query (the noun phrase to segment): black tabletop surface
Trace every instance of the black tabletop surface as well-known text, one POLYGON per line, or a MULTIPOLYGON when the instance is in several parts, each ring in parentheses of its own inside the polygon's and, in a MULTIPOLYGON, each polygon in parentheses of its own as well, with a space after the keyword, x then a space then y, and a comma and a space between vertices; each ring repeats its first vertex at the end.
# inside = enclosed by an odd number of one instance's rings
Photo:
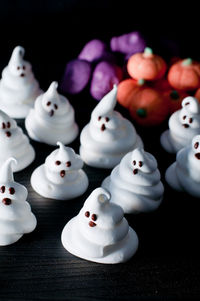
MULTIPOLYGON (((164 179, 164 174, 167 167, 175 160, 175 156, 167 154, 160 146, 159 137, 163 130, 167 128, 167 122, 161 126, 154 128, 142 128, 134 124, 144 142, 145 150, 150 152, 156 157, 165 188, 165 192, 163 202, 158 210, 149 214, 127 215, 127 220, 137 233, 139 238, 139 247, 137 253, 126 263, 115 265, 104 265, 85 261, 70 254, 63 247, 60 240, 61 232, 66 223, 79 212, 85 200, 92 190, 100 185, 102 181, 111 171, 96 169, 85 165, 84 169, 89 178, 89 188, 82 197, 68 201, 62 201, 46 199, 35 193, 30 185, 30 175, 36 167, 44 162, 46 156, 56 148, 31 141, 36 151, 36 159, 28 168, 15 174, 15 180, 27 187, 29 193, 28 200, 37 219, 38 223, 35 231, 22 237, 18 242, 12 245, 0 248, 0 301, 63 300, 144 300, 148 299, 167 300, 190 298, 195 299, 200 299, 200 286, 199 205, 199 200, 184 193, 178 193, 169 188, 164 179)), ((101 38, 108 42, 111 36, 116 35, 136 29, 141 29, 156 50, 167 57, 171 55, 170 50, 166 49, 163 37, 175 41, 179 48, 179 56, 193 56, 200 59, 200 47, 193 29, 196 25, 196 18, 194 6, 184 10, 181 17, 179 10, 167 9, 168 19, 164 19, 162 24, 162 11, 164 7, 152 15, 148 11, 150 4, 145 9, 138 5, 135 13, 133 5, 129 11, 126 0, 122 6, 110 1, 95 2, 85 1, 44 1, 37 5, 32 1, 20 1, 16 4, 11 1, 3 1, 0 9, 2 36, 2 42, 0 52, 0 70, 7 64, 13 47, 19 44, 26 48, 26 58, 31 61, 35 75, 44 91, 53 80, 61 81, 66 62, 76 56, 83 46, 85 42, 93 38, 101 38), (189 24, 181 23, 188 13, 191 17, 186 21, 191 23, 191 34, 186 33, 189 24), (144 9, 144 18, 140 17, 144 9), (157 24, 161 24, 162 30, 157 24)), ((90 114, 97 102, 89 96, 89 88, 82 93, 76 96, 67 95, 76 112, 76 120, 81 130, 90 118, 90 114)), ((78 154, 80 142, 79 137, 70 145, 78 154)), ((117 110, 130 119, 126 111, 117 104, 117 110)), ((18 123, 24 130, 24 121, 19 119, 18 123)))

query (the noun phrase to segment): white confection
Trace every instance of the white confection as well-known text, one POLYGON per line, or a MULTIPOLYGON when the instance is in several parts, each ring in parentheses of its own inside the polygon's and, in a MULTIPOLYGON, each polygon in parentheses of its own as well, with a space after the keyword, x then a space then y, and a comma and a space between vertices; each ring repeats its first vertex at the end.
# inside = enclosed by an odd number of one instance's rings
POLYGON ((193 139, 189 146, 182 149, 177 153, 176 160, 167 170, 165 176, 166 180, 170 186, 176 190, 181 191, 185 191, 189 194, 195 197, 200 197, 200 135, 196 135, 193 139))
POLYGON ((48 90, 36 99, 34 109, 31 109, 25 121, 25 125, 29 135, 32 139, 41 142, 51 145, 56 145, 57 141, 60 141, 64 144, 69 144, 77 137, 78 133, 78 127, 74 119, 74 110, 69 102, 65 96, 58 94, 57 89, 58 85, 57 82, 52 82, 48 90))
POLYGON ((138 237, 134 230, 129 226, 127 221, 124 217, 123 211, 121 207, 115 204, 110 202, 110 193, 106 190, 102 188, 96 188, 90 195, 85 202, 83 207, 77 216, 70 220, 63 229, 61 239, 64 247, 71 253, 81 258, 91 261, 108 264, 113 264, 127 261, 129 259, 134 255, 138 247, 138 237))
POLYGON ((31 211, 31 208, 29 204, 26 200, 28 195, 27 189, 22 185, 14 181, 13 177, 12 164, 18 162, 13 158, 9 158, 0 169, 0 246, 8 245, 13 243, 20 239, 23 235, 23 234, 32 232, 35 229, 37 222, 35 217, 31 211))
POLYGON ((46 159, 44 164, 35 169, 31 177, 31 184, 34 190, 39 194, 45 197, 49 198, 62 200, 66 200, 78 197, 84 193, 88 187, 88 179, 86 173, 82 170, 83 162, 79 155, 75 154, 74 150, 70 147, 66 147, 60 142, 58 142, 59 148, 52 152, 46 159))
POLYGON ((25 118, 27 115, 31 107, 33 107, 35 99, 43 92, 39 89, 39 85, 33 74, 31 64, 23 59, 25 50, 21 46, 17 46, 13 51, 11 58, 8 64, 4 69, 2 73, 2 78, 0 82, 0 108, 10 116, 13 118, 25 118))
POLYGON ((200 133, 200 105, 197 99, 193 97, 189 96, 184 98, 182 102, 182 108, 174 113, 172 115, 169 120, 169 130, 165 131, 161 136, 161 144, 166 151, 170 153, 175 153, 181 149, 189 144, 194 136, 200 133))
POLYGON ((80 136, 81 147, 80 148, 80 154, 85 163, 91 166, 101 168, 112 168, 118 164, 123 156, 128 152, 133 149, 137 147, 142 147, 143 145, 141 138, 137 135, 136 131, 131 122, 124 118, 122 116, 119 112, 113 110, 116 105, 117 86, 115 84, 114 87, 99 103, 95 108, 92 113, 90 122, 83 129, 80 136))
POLYGON ((124 156, 119 165, 116 166, 112 171, 110 176, 103 181, 102 186, 110 191, 112 197, 111 202, 115 203, 121 206, 125 213, 135 213, 151 211, 157 209, 161 202, 163 197, 164 188, 162 183, 160 180, 160 173, 157 167, 157 162, 155 158, 150 153, 146 152, 142 149, 138 148, 131 152, 130 152, 124 156))
POLYGON ((19 171, 25 168, 29 165, 31 164, 35 157, 35 152, 32 146, 30 145, 28 137, 24 135, 22 130, 19 126, 18 128, 16 121, 8 116, 7 114, 0 110, 0 143, 1 147, 0 156, 0 169, 2 165, 8 158, 13 157, 17 158, 17 164, 13 166, 13 170, 15 171, 19 171))

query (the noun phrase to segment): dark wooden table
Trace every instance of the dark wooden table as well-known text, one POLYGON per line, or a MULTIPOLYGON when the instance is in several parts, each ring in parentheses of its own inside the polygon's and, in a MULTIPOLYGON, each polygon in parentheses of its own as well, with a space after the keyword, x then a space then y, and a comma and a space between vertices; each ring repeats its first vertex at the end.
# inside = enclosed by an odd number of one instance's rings
MULTIPOLYGON (((21 172, 15 174, 16 181, 26 186, 29 192, 28 199, 37 218, 38 224, 36 230, 30 234, 25 235, 15 244, 0 248, 0 301, 77 300, 91 301, 100 300, 155 300, 200 299, 200 252, 199 239, 200 221, 199 217, 200 211, 199 199, 195 199, 183 193, 178 193, 171 190, 164 181, 164 174, 167 167, 174 161, 175 157, 167 154, 161 147, 159 141, 160 134, 167 126, 167 122, 160 127, 143 129, 137 126, 137 130, 143 139, 146 150, 150 152, 157 158, 165 188, 164 200, 159 209, 153 213, 127 216, 128 222, 137 232, 139 239, 139 249, 133 258, 127 263, 115 265, 104 265, 85 261, 70 254, 63 248, 60 238, 62 229, 69 220, 78 213, 87 197, 93 189, 99 186, 104 178, 110 171, 97 169, 84 166, 90 182, 87 192, 80 198, 66 202, 47 199, 42 198, 34 192, 30 185, 30 177, 33 170, 44 161, 47 155, 56 148, 30 141, 36 150, 36 158, 33 164, 21 172)), ((86 1, 86 6, 80 1, 76 1, 76 5, 81 4, 78 11, 72 2, 67 6, 67 1, 60 1, 55 5, 53 1, 49 1, 48 11, 42 4, 36 6, 34 1, 20 1, 21 6, 12 5, 5 1, 5 9, 0 11, 1 36, 2 46, 0 52, 0 71, 7 64, 11 50, 19 43, 26 48, 26 57, 32 64, 36 76, 39 80, 42 88, 46 89, 52 80, 60 80, 62 76, 66 62, 77 55, 86 41, 93 38, 101 38, 108 42, 112 35, 116 35, 136 29, 145 29, 151 46, 160 46, 156 49, 161 54, 163 49, 159 43, 158 32, 158 25, 164 25, 164 33, 182 42, 181 55, 191 56, 191 52, 198 58, 200 46, 196 40, 194 44, 191 43, 195 33, 192 29, 193 36, 184 34, 184 30, 189 26, 179 11, 173 12, 168 23, 161 13, 149 14, 148 7, 143 19, 144 8, 136 12, 135 1, 132 10, 111 1, 103 1, 96 6, 86 1), (92 12, 88 9, 92 6, 92 12), (110 3, 109 7, 105 3, 110 3), (64 2, 66 7, 62 6, 64 2)), ((89 90, 77 96, 68 98, 76 110, 76 119, 81 129, 89 120, 91 111, 97 103, 89 97, 89 90)), ((194 10, 190 16, 191 27, 197 23, 194 10)), ((79 145, 79 137, 71 145, 78 153, 79 145)), ((129 118, 125 111, 119 105, 117 109, 129 118)), ((184 17, 192 8, 185 7, 184 17)), ((24 127, 23 121, 19 121, 19 125, 24 127)), ((169 6, 168 12, 172 11, 169 6)))

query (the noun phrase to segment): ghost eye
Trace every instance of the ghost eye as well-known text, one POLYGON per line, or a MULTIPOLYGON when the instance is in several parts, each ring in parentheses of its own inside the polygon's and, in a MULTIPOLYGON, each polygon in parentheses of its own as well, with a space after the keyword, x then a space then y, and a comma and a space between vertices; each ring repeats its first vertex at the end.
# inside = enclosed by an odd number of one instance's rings
POLYGON ((58 160, 54 163, 57 165, 60 165, 61 163, 62 162, 58 160))
POLYGON ((141 161, 139 161, 139 167, 142 167, 143 166, 143 162, 141 161))
POLYGON ((98 220, 97 219, 97 215, 96 214, 92 214, 91 219, 94 221, 98 220))
POLYGON ((88 211, 87 212, 86 210, 85 215, 87 218, 90 216, 90 212, 88 211))
POLYGON ((25 66, 22 67, 24 71, 26 68, 25 66))
POLYGON ((191 118, 189 118, 189 123, 192 123, 193 121, 193 119, 191 118))
POLYGON ((7 122, 7 128, 10 128, 11 125, 10 122, 7 122))
POLYGON ((199 142, 197 142, 194 144, 194 148, 197 149, 199 146, 199 142))
POLYGON ((49 100, 46 105, 49 106, 51 105, 51 102, 49 100))
POLYGON ((71 162, 69 161, 67 161, 66 164, 67 167, 70 167, 71 166, 71 162))
POLYGON ((99 122, 101 120, 101 116, 99 116, 98 119, 99 122))
POLYGON ((15 189, 12 187, 9 188, 9 192, 11 195, 15 194, 15 189))
POLYGON ((17 70, 20 70, 20 66, 19 67, 18 65, 17 70))
POLYGON ((1 193, 4 193, 5 191, 5 186, 1 186, 0 189, 1 193))
POLYGON ((54 104, 54 107, 57 111, 58 107, 57 104, 54 104))
POLYGON ((186 118, 186 116, 183 116, 183 120, 187 119, 186 118))
POLYGON ((133 164, 134 165, 136 165, 136 161, 134 159, 133 164))
POLYGON ((6 127, 6 125, 3 121, 2 125, 2 129, 5 129, 6 127))
POLYGON ((106 117, 105 120, 107 122, 109 122, 110 118, 109 120, 109 117, 106 117))

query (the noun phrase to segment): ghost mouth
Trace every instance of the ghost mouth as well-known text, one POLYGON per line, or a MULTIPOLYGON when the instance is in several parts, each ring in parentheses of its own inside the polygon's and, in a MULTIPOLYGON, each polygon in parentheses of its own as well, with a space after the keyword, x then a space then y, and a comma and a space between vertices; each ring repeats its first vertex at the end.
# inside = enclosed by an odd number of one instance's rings
POLYGON ((101 132, 102 131, 106 130, 106 128, 105 124, 102 124, 101 128, 101 132))
POLYGON ((25 77, 25 75, 26 74, 22 73, 21 72, 20 77, 25 77))
POLYGON ((51 110, 49 113, 49 114, 51 118, 54 114, 54 110, 51 110))
POLYGON ((196 153, 195 156, 199 161, 200 159, 200 153, 196 153))
POLYGON ((11 136, 11 132, 10 131, 6 131, 5 134, 8 138, 9 137, 11 136))
POLYGON ((133 174, 136 175, 138 173, 138 169, 137 168, 133 170, 133 174))
POLYGON ((95 227, 96 225, 97 224, 92 221, 90 221, 89 224, 90 227, 95 227))
POLYGON ((60 176, 63 178, 64 178, 66 173, 65 170, 61 170, 60 172, 60 176))
POLYGON ((3 204, 6 205, 10 205, 12 203, 11 199, 7 198, 4 198, 2 201, 3 204))
POLYGON ((189 128, 189 124, 182 124, 184 128, 189 128))

